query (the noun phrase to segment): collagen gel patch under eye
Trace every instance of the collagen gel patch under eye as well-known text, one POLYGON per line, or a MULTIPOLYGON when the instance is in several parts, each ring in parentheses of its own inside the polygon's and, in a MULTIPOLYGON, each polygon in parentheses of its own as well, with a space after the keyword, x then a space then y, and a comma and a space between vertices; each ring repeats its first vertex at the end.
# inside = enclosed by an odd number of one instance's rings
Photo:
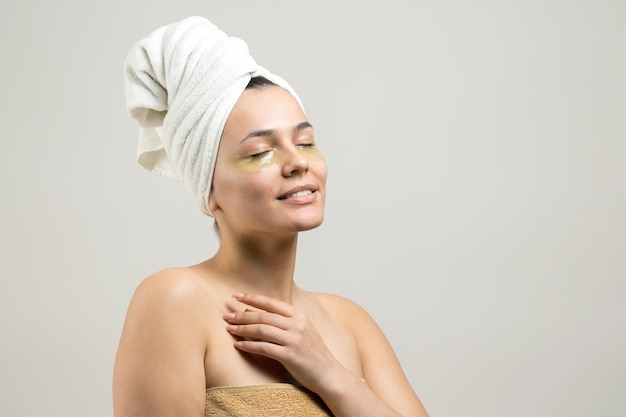
MULTIPOLYGON (((278 150, 273 150, 258 156, 237 156, 234 160, 234 167, 239 171, 243 173, 258 173, 263 172, 275 165, 280 164, 283 158, 283 153, 278 150)), ((298 146, 297 148, 300 154, 308 160, 311 161, 318 161, 323 160, 323 156, 317 147, 313 145, 314 146, 298 146)))
POLYGON ((319 161, 324 159, 322 154, 315 144, 310 146, 297 147, 300 153, 300 154, 310 161, 319 161))
POLYGON ((234 160, 234 167, 239 171, 243 173, 260 173, 275 165, 279 164, 283 156, 281 152, 277 150, 273 150, 261 155, 243 156, 237 156, 234 160))

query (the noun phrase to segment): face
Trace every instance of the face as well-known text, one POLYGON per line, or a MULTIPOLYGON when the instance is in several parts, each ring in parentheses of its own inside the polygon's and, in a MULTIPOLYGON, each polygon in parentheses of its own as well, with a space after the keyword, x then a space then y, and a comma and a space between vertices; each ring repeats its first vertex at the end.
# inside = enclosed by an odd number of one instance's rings
POLYGON ((238 233, 292 233, 317 227, 323 220, 325 194, 326 164, 316 147, 312 128, 295 98, 287 91, 279 87, 270 86, 260 89, 246 89, 235 105, 225 125, 217 158, 209 205, 218 223, 222 235, 228 229, 238 233))

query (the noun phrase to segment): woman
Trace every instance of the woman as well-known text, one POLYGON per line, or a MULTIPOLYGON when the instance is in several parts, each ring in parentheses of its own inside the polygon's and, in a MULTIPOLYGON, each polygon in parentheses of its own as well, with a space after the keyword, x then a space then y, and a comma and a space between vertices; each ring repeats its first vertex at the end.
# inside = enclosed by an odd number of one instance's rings
POLYGON ((146 130, 141 137, 162 140, 162 148, 140 144, 140 162, 164 174, 174 166, 204 212, 214 217, 220 238, 220 248, 210 260, 185 268, 172 268, 154 274, 141 282, 130 304, 116 357, 113 392, 115 417, 140 416, 305 416, 427 416, 406 378, 386 338, 368 314, 355 303, 337 296, 298 289, 293 279, 298 233, 321 225, 324 212, 326 164, 315 143, 313 130, 295 93, 285 81, 257 65, 240 49, 241 41, 235 40, 235 52, 223 54, 231 40, 203 18, 190 18, 153 32, 129 59, 127 74, 127 97, 131 112, 146 130), (146 88, 158 95, 166 90, 165 99, 146 106, 146 88), (227 110, 215 109, 216 100, 227 110), (212 61, 199 70, 208 56, 212 61), (213 72, 220 68, 225 69, 216 77, 213 72), (129 92, 140 85, 140 92, 129 92))

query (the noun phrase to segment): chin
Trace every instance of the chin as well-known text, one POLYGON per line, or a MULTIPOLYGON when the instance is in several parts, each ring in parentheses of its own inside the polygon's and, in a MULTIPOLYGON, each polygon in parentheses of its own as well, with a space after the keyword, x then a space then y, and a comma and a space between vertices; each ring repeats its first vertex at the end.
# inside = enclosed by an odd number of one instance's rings
POLYGON ((320 226, 323 222, 324 217, 323 213, 316 213, 309 216, 303 216, 297 219, 294 219, 295 225, 298 231, 306 231, 314 229, 320 226))
POLYGON ((312 223, 304 225, 298 230, 301 231, 306 231, 314 229, 320 226, 323 222, 323 221, 321 218, 320 220, 315 222, 310 222, 312 223))

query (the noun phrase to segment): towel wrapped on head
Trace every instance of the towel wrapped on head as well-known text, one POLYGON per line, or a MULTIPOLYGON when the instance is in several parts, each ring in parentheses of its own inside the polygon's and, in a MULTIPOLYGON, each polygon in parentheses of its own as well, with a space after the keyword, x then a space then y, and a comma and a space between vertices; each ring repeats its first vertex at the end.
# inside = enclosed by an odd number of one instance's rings
POLYGON ((208 206, 208 201, 219 144, 223 129, 230 112, 252 77, 262 76, 290 92, 299 101, 298 97, 289 84, 283 79, 258 65, 250 55, 246 43, 240 39, 229 36, 205 18, 194 16, 157 29, 132 47, 126 59, 125 68, 125 86, 127 109, 140 125, 138 152, 138 162, 147 169, 165 176, 182 181, 205 214, 212 216, 208 206))

